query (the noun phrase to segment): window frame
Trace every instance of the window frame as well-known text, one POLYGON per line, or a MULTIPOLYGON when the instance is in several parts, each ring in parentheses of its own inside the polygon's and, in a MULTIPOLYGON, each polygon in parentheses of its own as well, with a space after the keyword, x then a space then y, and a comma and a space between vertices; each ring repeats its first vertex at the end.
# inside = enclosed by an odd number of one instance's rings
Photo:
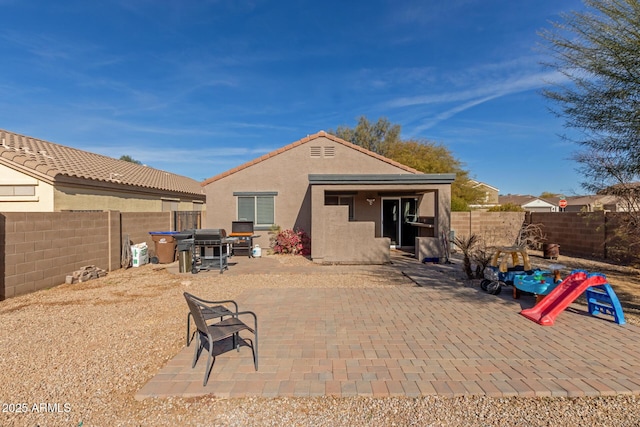
POLYGON ((269 229, 276 224, 276 197, 278 193, 274 191, 268 191, 264 192, 234 192, 233 195, 236 199, 236 216, 237 220, 253 220, 254 224, 254 229, 269 229), (270 205, 271 212, 266 213, 271 217, 272 222, 270 223, 257 222, 259 218, 264 216, 264 212, 259 213, 258 209, 259 207, 258 198, 271 198, 271 207, 270 205), (253 218, 240 218, 240 199, 253 199, 253 218))

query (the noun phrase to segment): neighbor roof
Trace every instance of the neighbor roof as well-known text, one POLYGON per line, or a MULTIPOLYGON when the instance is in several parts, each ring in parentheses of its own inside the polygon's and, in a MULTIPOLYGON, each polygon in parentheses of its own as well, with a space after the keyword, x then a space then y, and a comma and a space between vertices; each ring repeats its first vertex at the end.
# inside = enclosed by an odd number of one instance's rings
POLYGON ((503 205, 506 204, 512 204, 520 206, 525 205, 539 198, 529 195, 513 195, 509 194, 507 195, 499 195, 499 204, 503 205))
POLYGON ((59 183, 101 183, 113 186, 131 186, 147 189, 159 190, 196 195, 204 195, 199 182, 190 178, 145 166, 72 148, 7 131, 0 129, 0 164, 1 164, 52 184, 59 183))
POLYGON ((222 173, 205 180, 202 184, 204 186, 240 171, 282 153, 292 149, 298 146, 323 137, 340 144, 361 152, 384 162, 395 166, 408 172, 416 174, 423 174, 420 171, 402 164, 376 153, 363 148, 357 145, 337 137, 324 131, 319 131, 318 133, 308 136, 283 147, 266 154, 258 158, 248 162, 222 173))

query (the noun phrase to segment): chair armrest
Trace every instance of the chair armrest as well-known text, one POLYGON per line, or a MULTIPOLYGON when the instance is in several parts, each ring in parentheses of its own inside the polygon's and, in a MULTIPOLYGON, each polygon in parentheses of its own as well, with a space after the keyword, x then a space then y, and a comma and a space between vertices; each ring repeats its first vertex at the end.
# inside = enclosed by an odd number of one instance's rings
MULTIPOLYGON (((191 298, 195 300, 205 306, 209 306, 225 304, 232 304, 235 308, 235 313, 239 312, 238 311, 238 304, 233 300, 221 300, 219 301, 207 300, 191 295, 191 298)), ((210 308, 212 307, 208 307, 206 308, 210 308)))
POLYGON ((249 315, 253 317, 253 329, 249 327, 250 326, 245 324, 254 335, 257 335, 257 317, 255 313, 251 311, 243 311, 241 312, 236 313, 234 317, 238 317, 242 315, 249 315))

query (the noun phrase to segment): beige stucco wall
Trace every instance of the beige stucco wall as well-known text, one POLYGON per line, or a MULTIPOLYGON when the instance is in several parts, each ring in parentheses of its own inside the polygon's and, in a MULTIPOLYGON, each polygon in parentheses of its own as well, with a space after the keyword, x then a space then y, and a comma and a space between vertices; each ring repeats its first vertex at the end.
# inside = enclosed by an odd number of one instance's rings
POLYGON ((382 264, 390 262, 390 242, 389 238, 377 237, 381 234, 376 231, 376 223, 372 221, 348 221, 348 206, 324 206, 324 189, 317 186, 312 187, 313 210, 312 241, 312 260, 317 263, 370 264, 382 264))
POLYGON ((35 185, 35 196, 0 196, 0 212, 49 212, 53 211, 54 201, 54 193, 53 186, 47 183, 43 182, 0 164, 0 185, 35 185))
MULTIPOLYGON (((160 195, 143 195, 104 189, 62 186, 58 186, 55 191, 55 211, 80 210, 117 210, 123 212, 162 212, 162 201, 160 195)), ((177 210, 184 211, 188 211, 193 210, 193 199, 189 198, 180 199, 177 210)), ((168 195, 172 200, 176 198, 174 195, 168 195)))
POLYGON ((403 184, 399 185, 389 184, 360 184, 344 186, 345 190, 358 191, 359 197, 366 199, 367 195, 374 196, 376 200, 372 206, 359 206, 366 211, 357 216, 357 221, 348 222, 348 208, 344 206, 324 206, 324 195, 326 191, 336 191, 338 186, 332 185, 313 185, 311 191, 313 208, 311 216, 314 220, 312 226, 312 257, 315 262, 332 263, 341 258, 347 262, 376 263, 388 262, 390 239, 382 238, 381 213, 381 194, 391 198, 426 192, 418 197, 418 216, 436 217, 434 233, 436 240, 443 230, 448 232, 450 224, 450 185, 403 184), (386 253, 381 251, 386 247, 386 253), (333 243, 340 242, 340 246, 333 243))
MULTIPOLYGON (((401 174, 407 171, 324 137, 320 137, 290 149, 208 184, 205 188, 207 200, 205 228, 223 228, 230 232, 232 221, 237 220, 237 203, 233 192, 259 192, 278 191, 275 200, 275 223, 284 229, 300 228, 311 234, 311 199, 308 174, 401 174), (324 154, 324 147, 335 147, 335 157, 311 158, 311 147, 320 147, 324 154)), ((269 247, 269 237, 267 230, 257 231, 261 237, 253 241, 263 247, 269 247)), ((374 218, 376 213, 373 209, 366 214, 374 218)))
POLYGON ((194 208, 195 197, 162 193, 142 195, 131 191, 120 191, 116 189, 83 186, 59 185, 55 186, 0 164, 0 185, 35 185, 35 196, 0 196, 0 212, 57 212, 74 210, 78 211, 83 210, 102 211, 115 210, 123 212, 162 212, 162 198, 178 201, 177 210, 181 211, 204 210, 204 196, 200 199, 199 208, 194 208))

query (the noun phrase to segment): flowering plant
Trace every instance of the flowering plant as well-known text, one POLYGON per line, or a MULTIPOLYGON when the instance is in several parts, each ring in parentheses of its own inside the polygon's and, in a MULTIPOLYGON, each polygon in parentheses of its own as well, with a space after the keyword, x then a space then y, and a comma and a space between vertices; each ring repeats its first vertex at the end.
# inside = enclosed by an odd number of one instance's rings
POLYGON ((289 254, 310 255, 310 239, 304 230, 298 229, 296 230, 288 229, 278 231, 271 238, 270 246, 275 254, 289 254))

